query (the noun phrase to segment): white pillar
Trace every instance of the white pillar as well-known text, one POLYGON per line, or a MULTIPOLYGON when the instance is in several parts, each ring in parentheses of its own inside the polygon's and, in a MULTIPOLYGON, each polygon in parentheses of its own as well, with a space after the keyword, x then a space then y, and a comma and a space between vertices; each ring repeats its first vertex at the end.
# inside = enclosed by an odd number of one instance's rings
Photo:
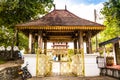
POLYGON ((114 61, 114 65, 116 65, 116 59, 115 48, 115 44, 113 42, 113 53, 114 61))
POLYGON ((85 41, 84 44, 84 53, 87 53, 87 46, 85 41))
POLYGON ((38 36, 38 48, 42 49, 42 33, 39 33, 38 36))
POLYGON ((33 52, 32 51, 32 33, 29 33, 29 53, 33 52))
POLYGON ((104 63, 106 67, 106 48, 104 44, 104 53, 103 51, 104 57, 104 63))

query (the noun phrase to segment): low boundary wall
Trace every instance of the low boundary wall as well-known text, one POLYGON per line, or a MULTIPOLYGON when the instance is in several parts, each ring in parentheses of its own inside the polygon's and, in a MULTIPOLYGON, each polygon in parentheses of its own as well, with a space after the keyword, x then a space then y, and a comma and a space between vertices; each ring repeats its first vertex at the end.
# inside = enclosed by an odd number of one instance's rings
POLYGON ((120 70, 119 69, 107 68, 101 68, 100 75, 104 76, 108 76, 113 77, 119 79, 120 79, 120 70))

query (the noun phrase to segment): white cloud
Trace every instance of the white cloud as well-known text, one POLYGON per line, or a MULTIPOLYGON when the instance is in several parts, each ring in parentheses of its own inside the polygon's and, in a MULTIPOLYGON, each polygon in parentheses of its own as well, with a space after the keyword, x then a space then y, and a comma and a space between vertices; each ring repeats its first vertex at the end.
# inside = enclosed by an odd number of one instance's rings
MULTIPOLYGON (((67 5, 67 10, 68 10, 78 16, 85 19, 92 21, 94 21, 94 9, 96 9, 98 16, 99 17, 100 16, 99 14, 100 8, 101 10, 103 8, 103 4, 102 3, 96 4, 98 5, 92 4, 88 5, 79 3, 75 3, 74 0, 68 0, 70 1, 66 0, 54 0, 54 4, 56 4, 56 9, 65 9, 65 5, 67 5)), ((98 24, 99 23, 102 23, 102 21, 97 19, 98 24)))

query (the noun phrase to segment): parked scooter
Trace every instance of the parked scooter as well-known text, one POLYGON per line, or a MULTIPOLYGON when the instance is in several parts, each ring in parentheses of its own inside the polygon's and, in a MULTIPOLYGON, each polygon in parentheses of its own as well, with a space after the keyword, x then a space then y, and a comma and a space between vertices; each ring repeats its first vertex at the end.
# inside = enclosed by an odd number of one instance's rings
POLYGON ((26 66, 22 67, 18 72, 19 75, 21 76, 22 80, 27 80, 27 79, 32 77, 32 76, 28 70, 27 66, 29 65, 27 63, 26 66))

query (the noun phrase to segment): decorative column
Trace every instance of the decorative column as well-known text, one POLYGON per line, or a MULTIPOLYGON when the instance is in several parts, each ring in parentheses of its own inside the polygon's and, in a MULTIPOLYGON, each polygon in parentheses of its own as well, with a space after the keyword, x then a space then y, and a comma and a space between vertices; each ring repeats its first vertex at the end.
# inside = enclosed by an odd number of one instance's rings
POLYGON ((41 49, 42 49, 42 32, 39 32, 38 35, 38 48, 41 49))
POLYGON ((44 54, 47 54, 47 39, 45 37, 44 42, 44 54))
POLYGON ((90 30, 87 35, 88 35, 87 38, 86 44, 87 48, 87 53, 90 54, 92 53, 92 44, 91 39, 92 35, 90 30))
POLYGON ((35 54, 35 34, 32 34, 32 49, 31 53, 34 54, 35 54))
POLYGON ((42 31, 38 31, 38 46, 36 59, 36 76, 39 76, 40 74, 40 67, 41 65, 40 60, 40 56, 38 56, 42 53, 43 41, 42 37, 43 39, 42 35, 42 31))
POLYGON ((74 54, 77 54, 77 39, 75 39, 74 42, 74 54))
POLYGON ((81 30, 79 33, 79 40, 78 38, 79 42, 78 40, 79 44, 79 49, 83 49, 83 32, 81 30))
MULTIPOLYGON (((88 55, 89 54, 89 40, 88 40, 88 36, 86 37, 86 50, 88 55)), ((87 34, 88 35, 88 34, 87 34)))
POLYGON ((29 53, 32 53, 32 33, 29 33, 29 53))
POLYGON ((66 49, 68 49, 68 42, 66 42, 66 49))
POLYGON ((81 57, 81 61, 82 69, 81 73, 82 71, 82 76, 85 76, 85 69, 84 56, 84 51, 83 38, 83 32, 81 30, 79 33, 79 46, 81 57))

